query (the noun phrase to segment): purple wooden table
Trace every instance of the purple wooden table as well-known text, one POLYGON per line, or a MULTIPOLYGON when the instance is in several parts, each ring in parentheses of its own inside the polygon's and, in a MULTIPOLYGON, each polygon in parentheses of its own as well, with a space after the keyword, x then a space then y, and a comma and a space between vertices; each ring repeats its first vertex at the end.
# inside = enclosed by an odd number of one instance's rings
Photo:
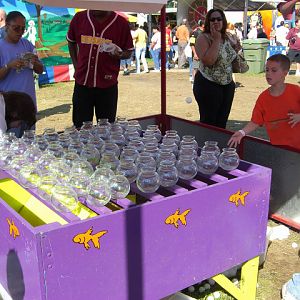
POLYGON ((33 227, 5 202, 0 198, 0 226, 1 230, 0 257, 0 281, 3 287, 14 299, 35 300, 107 299, 120 300, 157 300, 224 271, 259 255, 264 252, 268 214, 271 170, 257 165, 241 162, 238 170, 228 173, 220 170, 212 177, 198 175, 193 181, 179 181, 175 187, 168 189, 161 189, 156 193, 148 195, 139 193, 133 185, 132 190, 141 204, 133 204, 126 199, 116 201, 120 209, 113 211, 107 210, 104 214, 82 221, 75 219, 64 225, 54 223, 33 227), (13 220, 20 234, 15 239, 9 233, 8 219, 13 220))

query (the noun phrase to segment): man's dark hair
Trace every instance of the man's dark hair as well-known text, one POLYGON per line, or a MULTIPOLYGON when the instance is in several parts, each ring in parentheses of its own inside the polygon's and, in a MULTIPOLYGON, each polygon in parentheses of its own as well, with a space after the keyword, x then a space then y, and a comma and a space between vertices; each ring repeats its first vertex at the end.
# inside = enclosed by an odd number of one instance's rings
POLYGON ((279 63, 281 68, 285 71, 289 71, 290 67, 290 60, 286 55, 280 54, 276 54, 271 56, 266 60, 269 61, 277 62, 279 63))
POLYGON ((11 122, 20 120, 25 122, 29 129, 36 123, 36 109, 32 99, 28 94, 21 92, 9 91, 11 92, 2 92, 5 104, 5 117, 8 128, 11 122))

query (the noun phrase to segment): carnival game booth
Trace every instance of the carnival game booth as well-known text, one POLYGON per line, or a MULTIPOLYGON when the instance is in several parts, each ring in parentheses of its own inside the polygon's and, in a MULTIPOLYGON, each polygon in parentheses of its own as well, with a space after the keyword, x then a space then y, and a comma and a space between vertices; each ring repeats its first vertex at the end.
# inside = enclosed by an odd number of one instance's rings
MULTIPOLYGON (((160 187, 155 193, 144 193, 139 190, 135 183, 131 184, 131 197, 113 201, 102 207, 80 203, 80 209, 68 212, 55 210, 51 204, 40 197, 37 189, 28 188, 24 189, 15 178, 5 171, 0 172, 0 223, 3 241, 0 245, 1 260, 0 271, 1 295, 6 299, 65 299, 114 299, 123 300, 160 299, 201 281, 212 277, 236 298, 247 300, 255 299, 259 256, 266 251, 266 229, 268 216, 271 180, 271 169, 251 162, 241 161, 236 169, 232 171, 217 170, 213 175, 205 175, 198 173, 193 180, 179 180, 175 186, 168 188, 160 187), (240 288, 236 287, 221 273, 242 263, 240 288)), ((225 145, 231 133, 166 115, 165 82, 165 68, 162 72, 162 111, 160 115, 139 119, 143 128, 149 124, 158 124, 162 130, 171 128, 177 130, 181 136, 185 134, 195 135, 200 145, 204 140, 218 140, 221 147, 225 145)), ((42 1, 48 5, 63 5, 99 9, 149 12, 159 10, 166 1, 152 1, 140 3, 136 1, 119 2, 115 1, 62 1, 42 1)), ((246 159, 255 161, 266 156, 272 146, 248 137, 244 140, 242 151, 246 159), (256 154, 262 148, 263 153, 256 154)), ((283 149, 294 164, 296 153, 283 149)), ((162 29, 165 21, 163 6, 162 13, 162 29)), ((300 170, 295 167, 294 174, 300 170)), ((162 67, 165 59, 162 55, 162 67)), ((166 41, 163 36, 162 45, 166 41)))

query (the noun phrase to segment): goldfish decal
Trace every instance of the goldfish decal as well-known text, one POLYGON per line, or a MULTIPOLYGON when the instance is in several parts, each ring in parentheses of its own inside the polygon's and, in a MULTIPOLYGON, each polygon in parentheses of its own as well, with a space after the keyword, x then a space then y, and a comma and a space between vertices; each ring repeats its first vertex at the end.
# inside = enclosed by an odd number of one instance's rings
POLYGON ((237 193, 233 194, 229 197, 229 201, 235 203, 236 206, 239 206, 239 201, 240 199, 240 203, 244 206, 245 206, 245 198, 249 193, 248 191, 243 193, 242 195, 240 189, 237 193))
POLYGON ((174 225, 177 229, 179 226, 178 221, 181 221, 181 224, 185 226, 187 225, 186 218, 187 214, 192 210, 190 209, 188 209, 184 211, 184 212, 180 214, 180 210, 178 208, 175 213, 169 216, 165 219, 165 224, 172 225, 174 225))
POLYGON ((15 240, 16 238, 16 237, 20 236, 19 230, 18 229, 14 223, 15 222, 11 219, 10 221, 7 217, 6 219, 9 225, 9 233, 15 240))
POLYGON ((93 227, 91 227, 84 233, 77 234, 77 235, 73 237, 73 242, 75 243, 84 244, 85 249, 88 250, 90 249, 89 241, 93 241, 92 242, 95 248, 100 249, 100 240, 99 242, 100 237, 101 237, 109 231, 105 231, 107 230, 100 231, 92 235, 93 229, 93 227))

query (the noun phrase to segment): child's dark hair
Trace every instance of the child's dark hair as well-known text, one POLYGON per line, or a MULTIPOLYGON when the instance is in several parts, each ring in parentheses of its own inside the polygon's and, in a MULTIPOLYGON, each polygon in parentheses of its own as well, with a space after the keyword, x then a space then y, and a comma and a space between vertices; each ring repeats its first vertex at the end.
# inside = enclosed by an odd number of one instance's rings
POLYGON ((6 24, 10 23, 10 22, 15 20, 15 19, 20 17, 24 19, 24 20, 26 19, 24 15, 21 12, 17 11, 12 11, 8 13, 5 22, 6 20, 6 24))
POLYGON ((290 63, 290 59, 285 55, 281 54, 276 54, 271 56, 266 60, 269 61, 278 62, 283 70, 285 71, 289 71, 291 62, 290 63))
POLYGON ((36 109, 32 99, 28 94, 21 92, 9 91, 11 92, 2 92, 5 104, 5 117, 8 128, 11 122, 20 120, 24 121, 30 129, 36 122, 36 109))

